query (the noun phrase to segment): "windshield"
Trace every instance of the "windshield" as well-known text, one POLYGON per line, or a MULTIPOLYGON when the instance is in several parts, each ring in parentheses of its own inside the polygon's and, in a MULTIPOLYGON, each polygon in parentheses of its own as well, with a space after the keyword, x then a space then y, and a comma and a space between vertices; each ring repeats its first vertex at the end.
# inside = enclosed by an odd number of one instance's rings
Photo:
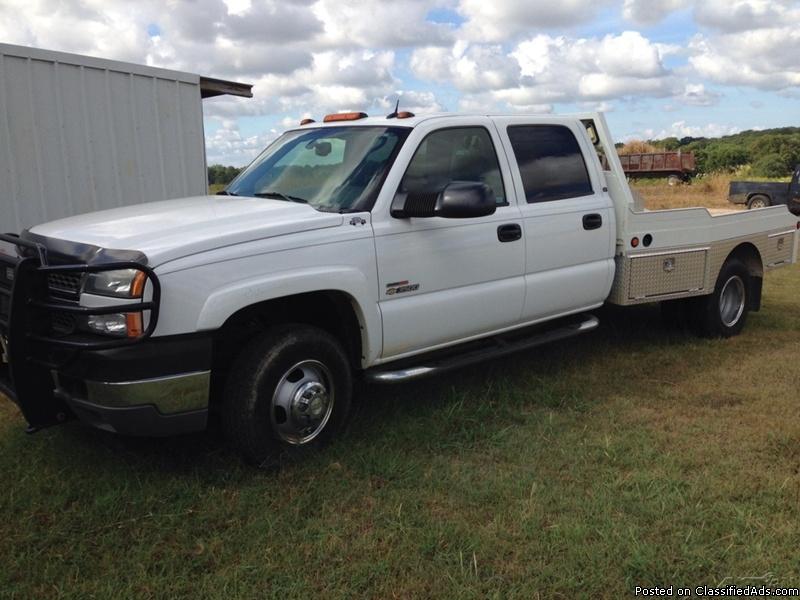
POLYGON ((344 127, 288 131, 274 142, 228 186, 226 192, 233 195, 263 197, 305 203, 321 211, 346 212, 371 210, 384 179, 409 131, 401 127, 344 127))

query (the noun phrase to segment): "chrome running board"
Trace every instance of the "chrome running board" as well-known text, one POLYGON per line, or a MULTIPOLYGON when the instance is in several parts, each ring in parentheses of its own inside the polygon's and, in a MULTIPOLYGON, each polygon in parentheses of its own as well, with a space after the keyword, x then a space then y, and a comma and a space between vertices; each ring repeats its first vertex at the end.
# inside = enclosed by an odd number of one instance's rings
POLYGON ((582 334, 596 329, 599 325, 599 320, 592 315, 584 314, 567 321, 559 320, 559 325, 549 329, 539 330, 533 334, 520 338, 520 331, 479 341, 480 346, 476 347, 474 342, 465 345, 468 349, 458 353, 456 349, 448 349, 448 354, 438 353, 401 361, 396 365, 389 365, 377 367, 367 370, 364 374, 366 381, 373 383, 400 383, 421 378, 472 365, 480 362, 582 334), (399 364, 406 365, 398 369, 399 364))

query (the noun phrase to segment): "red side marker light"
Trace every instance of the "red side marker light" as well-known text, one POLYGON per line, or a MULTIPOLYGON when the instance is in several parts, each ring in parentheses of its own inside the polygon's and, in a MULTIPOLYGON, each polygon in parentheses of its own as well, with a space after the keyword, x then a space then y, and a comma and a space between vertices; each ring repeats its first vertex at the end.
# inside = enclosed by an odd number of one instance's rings
POLYGON ((340 113, 330 114, 325 116, 323 122, 328 123, 328 122, 345 121, 350 121, 362 119, 368 116, 366 113, 360 112, 347 112, 345 113, 340 113))
POLYGON ((631 240, 631 245, 634 249, 635 248, 639 246, 639 238, 637 237, 633 237, 631 240))
POLYGON ((315 120, 310 118, 305 118, 300 121, 300 126, 303 126, 315 122, 315 120))

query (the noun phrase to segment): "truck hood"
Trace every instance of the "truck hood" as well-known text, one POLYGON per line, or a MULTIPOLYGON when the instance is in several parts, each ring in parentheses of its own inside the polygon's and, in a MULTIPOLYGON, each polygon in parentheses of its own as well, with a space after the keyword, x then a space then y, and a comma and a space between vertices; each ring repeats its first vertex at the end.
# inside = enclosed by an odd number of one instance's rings
POLYGON ((148 203, 95 212, 54 221, 34 227, 29 231, 36 235, 117 250, 138 250, 146 255, 152 267, 174 259, 225 246, 277 236, 318 229, 338 226, 344 221, 341 214, 320 212, 307 205, 272 199, 226 196, 200 196, 188 198, 148 203))

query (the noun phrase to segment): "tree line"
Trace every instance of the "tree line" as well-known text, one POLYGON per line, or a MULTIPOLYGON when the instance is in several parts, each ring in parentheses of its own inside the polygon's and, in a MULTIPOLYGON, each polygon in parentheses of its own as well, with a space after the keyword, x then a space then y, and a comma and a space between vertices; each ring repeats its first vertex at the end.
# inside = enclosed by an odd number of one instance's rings
POLYGON ((796 165, 800 165, 800 127, 786 127, 759 131, 750 130, 720 138, 670 137, 665 139, 630 142, 624 145, 635 144, 652 147, 658 150, 677 150, 694 152, 698 174, 717 172, 733 172, 745 166, 750 166, 749 174, 754 176, 769 177, 783 177, 791 175, 796 165))
POLYGON ((208 166, 208 184, 228 184, 241 172, 242 168, 230 166, 224 166, 219 164, 216 164, 208 166))

